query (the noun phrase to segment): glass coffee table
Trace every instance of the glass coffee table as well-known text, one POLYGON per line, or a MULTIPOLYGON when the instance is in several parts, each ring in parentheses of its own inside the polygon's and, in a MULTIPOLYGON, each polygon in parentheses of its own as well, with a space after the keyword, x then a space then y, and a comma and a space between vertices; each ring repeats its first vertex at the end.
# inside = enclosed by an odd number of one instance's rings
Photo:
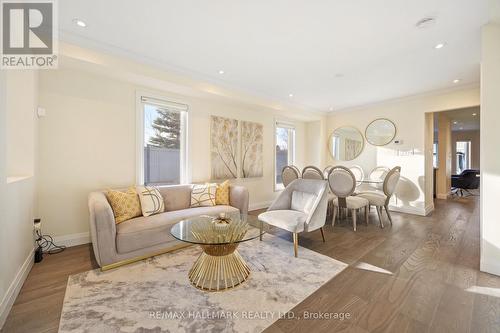
POLYGON ((211 291, 227 290, 240 284, 247 279, 250 273, 250 269, 236 249, 240 243, 261 237, 266 230, 267 225, 259 222, 256 216, 244 215, 237 213, 229 213, 216 216, 210 216, 204 215, 183 220, 174 225, 171 230, 172 236, 181 241, 199 245, 203 250, 191 269, 188 275, 190 282, 199 289, 211 291))

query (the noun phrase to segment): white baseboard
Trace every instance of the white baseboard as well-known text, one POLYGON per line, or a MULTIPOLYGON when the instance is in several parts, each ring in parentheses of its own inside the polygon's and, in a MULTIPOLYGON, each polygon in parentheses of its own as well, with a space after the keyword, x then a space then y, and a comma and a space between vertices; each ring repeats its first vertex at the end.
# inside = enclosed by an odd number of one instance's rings
POLYGON ((67 234, 69 235, 58 236, 54 237, 54 243, 57 245, 62 245, 68 247, 91 243, 90 242, 90 236, 89 232, 83 232, 85 233, 67 234))
POLYGON ((425 208, 425 216, 429 215, 433 210, 434 212, 434 203, 432 203, 428 205, 425 208))
POLYGON ((424 216, 428 215, 426 213, 427 206, 426 209, 416 207, 408 206, 397 206, 389 205, 389 210, 397 212, 405 213, 415 215, 424 216))
POLYGON ((480 271, 496 275, 500 276, 500 264, 497 262, 488 261, 484 260, 481 260, 480 263, 480 271))
POLYGON ((272 201, 265 201, 267 202, 254 203, 250 204, 249 207, 249 211, 261 209, 267 208, 271 205, 272 201))
POLYGON ((14 303, 34 263, 34 255, 35 247, 30 252, 14 279, 10 285, 0 304, 0 330, 1 330, 14 303))

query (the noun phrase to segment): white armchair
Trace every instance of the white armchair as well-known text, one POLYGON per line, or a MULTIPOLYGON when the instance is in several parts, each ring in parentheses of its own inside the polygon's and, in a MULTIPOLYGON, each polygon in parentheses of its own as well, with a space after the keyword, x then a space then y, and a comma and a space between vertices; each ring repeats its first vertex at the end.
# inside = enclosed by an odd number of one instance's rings
POLYGON ((294 254, 297 258, 298 250, 298 234, 302 232, 308 232, 320 229, 324 241, 323 227, 325 223, 327 210, 328 198, 328 185, 325 180, 307 179, 297 179, 290 183, 279 196, 271 205, 266 212, 259 215, 260 222, 269 224, 293 233, 294 249, 294 254))

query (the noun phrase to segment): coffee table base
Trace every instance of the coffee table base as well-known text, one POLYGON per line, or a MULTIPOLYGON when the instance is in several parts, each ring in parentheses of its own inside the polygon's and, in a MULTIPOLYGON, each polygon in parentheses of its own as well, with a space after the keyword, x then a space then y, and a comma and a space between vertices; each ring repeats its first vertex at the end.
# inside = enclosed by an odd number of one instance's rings
POLYGON ((250 274, 250 270, 245 262, 236 249, 239 244, 230 244, 226 245, 200 245, 204 251, 195 262, 189 273, 189 279, 194 286, 200 289, 210 291, 218 291, 230 289, 240 284, 246 280, 250 274))

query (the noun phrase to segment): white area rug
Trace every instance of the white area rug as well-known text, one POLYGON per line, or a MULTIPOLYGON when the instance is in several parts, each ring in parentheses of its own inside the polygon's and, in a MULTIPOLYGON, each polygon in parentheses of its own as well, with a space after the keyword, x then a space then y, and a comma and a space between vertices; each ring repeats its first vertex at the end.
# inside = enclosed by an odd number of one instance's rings
POLYGON ((196 289, 190 283, 187 276, 189 270, 201 251, 199 247, 194 246, 105 272, 95 270, 71 276, 68 281, 60 323, 59 332, 225 332, 260 332, 277 320, 344 269, 346 264, 304 248, 299 248, 299 258, 293 258, 293 244, 274 236, 265 234, 262 243, 258 239, 240 244, 239 252, 251 268, 250 276, 247 281, 231 290, 218 292, 207 292, 196 289))

